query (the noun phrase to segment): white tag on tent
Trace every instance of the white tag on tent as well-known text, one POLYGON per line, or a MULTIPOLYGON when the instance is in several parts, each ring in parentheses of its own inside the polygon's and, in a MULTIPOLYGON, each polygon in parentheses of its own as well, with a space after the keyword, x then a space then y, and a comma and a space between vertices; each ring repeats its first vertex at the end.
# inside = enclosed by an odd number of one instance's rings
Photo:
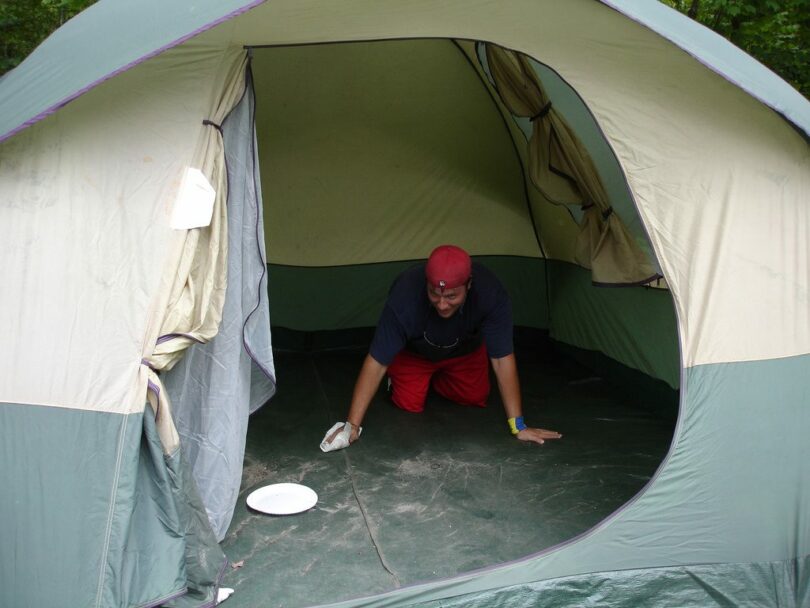
POLYGON ((201 171, 195 168, 187 168, 182 180, 178 196, 173 207, 170 225, 174 229, 191 229, 210 225, 213 212, 213 206, 216 194, 214 189, 201 171))

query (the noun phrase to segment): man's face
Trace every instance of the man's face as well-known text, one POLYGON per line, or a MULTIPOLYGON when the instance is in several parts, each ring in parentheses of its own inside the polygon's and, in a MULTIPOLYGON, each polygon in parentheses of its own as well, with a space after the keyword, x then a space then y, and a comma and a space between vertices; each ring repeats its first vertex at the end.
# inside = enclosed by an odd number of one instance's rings
POLYGON ((469 283, 451 289, 447 288, 443 289, 427 284, 427 295, 430 302, 441 318, 450 318, 464 303, 468 294, 469 283))

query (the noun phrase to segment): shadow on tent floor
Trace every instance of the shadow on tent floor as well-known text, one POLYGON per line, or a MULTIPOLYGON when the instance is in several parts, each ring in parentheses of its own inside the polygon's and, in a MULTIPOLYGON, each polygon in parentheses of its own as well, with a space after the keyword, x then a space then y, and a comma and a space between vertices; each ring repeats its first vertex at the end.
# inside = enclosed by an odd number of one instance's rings
POLYGON ((525 414, 529 423, 561 431, 565 438, 540 446, 520 443, 509 434, 495 387, 488 408, 465 408, 431 395, 424 413, 416 416, 396 409, 381 392, 367 414, 362 439, 347 450, 324 454, 317 448, 325 430, 344 416, 363 355, 345 352, 309 355, 277 354, 278 395, 250 419, 240 497, 230 529, 222 545, 231 563, 245 562, 240 568, 229 568, 222 584, 237 591, 226 603, 229 608, 292 607, 309 606, 383 592, 404 585, 444 577, 526 556, 585 532, 636 494, 654 473, 669 447, 674 423, 632 404, 615 388, 569 360, 519 354, 525 414), (257 487, 278 482, 301 482, 318 492, 318 505, 302 515, 268 516, 248 510, 244 498, 257 487))

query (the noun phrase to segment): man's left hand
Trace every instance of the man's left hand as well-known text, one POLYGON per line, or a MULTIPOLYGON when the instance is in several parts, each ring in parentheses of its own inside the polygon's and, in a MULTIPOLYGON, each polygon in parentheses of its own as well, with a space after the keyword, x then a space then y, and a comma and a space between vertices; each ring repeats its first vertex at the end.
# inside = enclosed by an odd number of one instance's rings
POLYGON ((560 433, 550 430, 538 428, 533 428, 527 427, 516 434, 517 439, 524 441, 529 441, 542 444, 548 439, 558 439, 562 437, 560 433))

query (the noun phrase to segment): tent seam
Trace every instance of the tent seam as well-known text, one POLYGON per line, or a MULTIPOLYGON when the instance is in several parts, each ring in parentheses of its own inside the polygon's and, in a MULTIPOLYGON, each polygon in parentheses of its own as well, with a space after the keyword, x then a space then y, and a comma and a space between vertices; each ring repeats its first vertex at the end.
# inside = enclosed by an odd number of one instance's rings
POLYGON ((188 587, 184 586, 183 588, 177 591, 173 591, 159 598, 152 600, 150 600, 145 603, 133 606, 131 608, 158 608, 167 602, 180 598, 188 594, 188 587))
POLYGON ((114 516, 121 471, 121 467, 123 456, 124 436, 129 420, 129 416, 126 416, 119 432, 118 443, 118 450, 115 471, 110 499, 110 504, 104 540, 104 545, 102 553, 101 568, 95 604, 96 608, 100 608, 104 584, 106 580, 106 574, 108 566, 107 560, 108 558, 114 516))
MULTIPOLYGON (((402 588, 402 584, 397 575, 388 563, 375 535, 372 531, 367 511, 361 499, 356 487, 355 477, 352 468, 349 456, 345 450, 343 450, 343 455, 353 495, 357 504, 366 527, 369 537, 380 562, 384 570, 393 578, 396 590, 402 588)), ((317 365, 314 360, 310 358, 318 387, 326 405, 326 409, 329 410, 329 400, 323 386, 317 365)))

